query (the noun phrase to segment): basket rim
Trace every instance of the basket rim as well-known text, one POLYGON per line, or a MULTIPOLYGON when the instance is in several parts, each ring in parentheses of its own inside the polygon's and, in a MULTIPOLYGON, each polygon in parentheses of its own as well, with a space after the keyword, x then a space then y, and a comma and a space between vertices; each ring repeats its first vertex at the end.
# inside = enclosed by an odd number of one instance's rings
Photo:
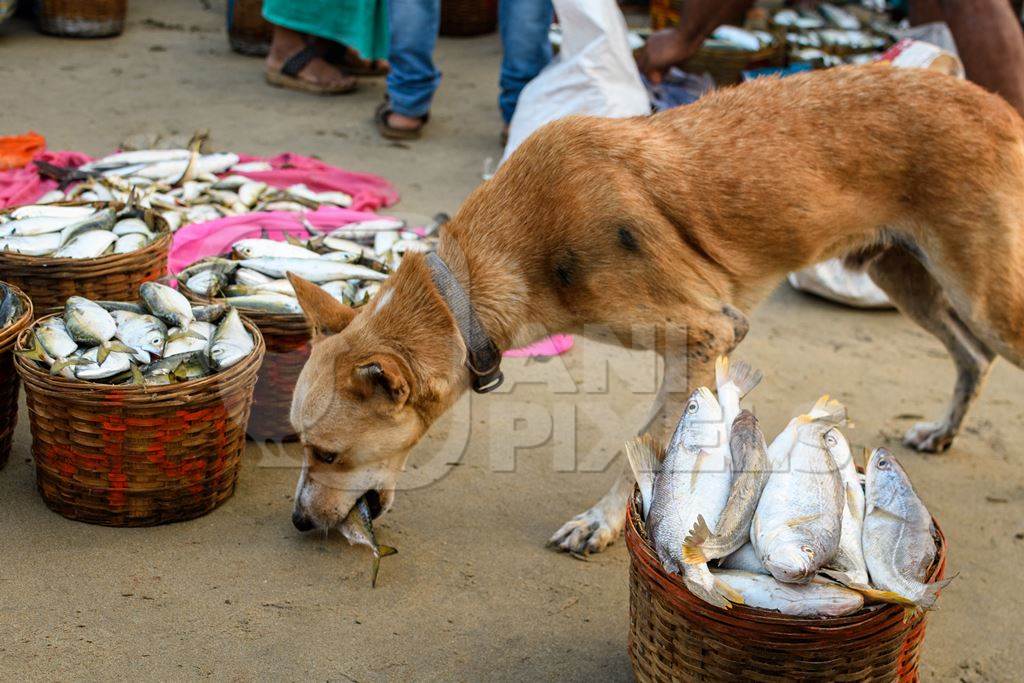
MULTIPOLYGON (((0 251, 0 267, 17 267, 43 271, 49 271, 44 275, 56 279, 70 279, 80 277, 84 274, 96 276, 123 270, 119 266, 126 262, 136 260, 148 260, 139 257, 152 255, 169 249, 173 234, 168 223, 158 212, 152 209, 143 209, 144 213, 149 214, 160 226, 158 237, 142 248, 122 254, 110 254, 91 259, 57 258, 42 256, 32 256, 5 251, 0 251)), ((118 211, 126 206, 123 202, 109 201, 107 202, 55 202, 53 206, 93 206, 97 208, 118 207, 118 211)), ((12 207, 0 213, 0 215, 6 214, 20 207, 12 207)), ((41 272, 32 276, 42 276, 41 272)))
MULTIPOLYGON (((258 326, 246 317, 241 315, 242 323, 254 338, 254 349, 249 355, 226 370, 198 379, 167 385, 110 384, 68 379, 59 375, 53 375, 39 368, 36 362, 15 354, 16 368, 23 381, 40 384, 52 390, 58 390, 66 395, 81 397, 100 395, 106 393, 117 394, 124 398, 146 399, 159 398, 177 398, 180 393, 185 401, 198 392, 204 393, 221 385, 231 383, 252 369, 258 370, 266 351, 264 340, 258 326)), ((28 337, 36 325, 60 314, 52 313, 40 318, 19 333, 15 349, 25 351, 28 337)))
POLYGON ((6 282, 1 282, 18 296, 23 305, 24 312, 19 318, 10 325, 0 331, 0 353, 5 352, 12 348, 16 343, 18 338, 26 328, 30 327, 33 321, 34 311, 33 305, 31 300, 21 289, 14 285, 6 282))
MULTIPOLYGON (((775 627, 798 628, 807 633, 863 627, 873 622, 893 619, 902 620, 905 607, 893 604, 866 605, 856 612, 843 616, 803 617, 783 614, 775 611, 735 604, 730 610, 724 610, 706 603, 689 592, 679 576, 666 572, 650 545, 641 535, 637 525, 638 514, 635 510, 639 490, 636 485, 627 505, 625 531, 626 543, 632 565, 640 565, 636 572, 644 582, 651 582, 643 574, 650 573, 667 587, 663 590, 676 602, 685 602, 689 608, 701 609, 702 615, 718 619, 725 627, 744 621, 753 629, 775 627)), ((927 583, 933 583, 943 578, 946 562, 948 545, 944 532, 936 519, 932 517, 937 545, 936 558, 928 577, 927 583)))

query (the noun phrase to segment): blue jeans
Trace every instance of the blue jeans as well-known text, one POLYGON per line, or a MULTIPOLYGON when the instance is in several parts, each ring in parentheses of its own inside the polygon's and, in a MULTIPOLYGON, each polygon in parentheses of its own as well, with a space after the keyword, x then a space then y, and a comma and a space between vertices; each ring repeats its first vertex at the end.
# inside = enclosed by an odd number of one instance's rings
MULTIPOLYGON (((390 42, 389 62, 391 66, 387 82, 392 111, 411 117, 423 116, 429 111, 431 100, 440 83, 441 76, 432 59, 440 22, 440 0, 389 0, 390 42)), ((553 13, 551 0, 501 0, 499 9, 501 35, 504 51, 501 73, 499 105, 506 123, 510 120, 522 88, 551 60, 551 48, 547 36, 553 13)))

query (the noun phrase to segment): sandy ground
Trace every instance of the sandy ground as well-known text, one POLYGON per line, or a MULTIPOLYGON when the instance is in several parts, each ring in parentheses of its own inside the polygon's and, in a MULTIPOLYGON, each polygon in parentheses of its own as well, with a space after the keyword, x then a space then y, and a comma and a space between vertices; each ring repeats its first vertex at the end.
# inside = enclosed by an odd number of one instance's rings
MULTIPOLYGON (((637 426, 651 390, 649 356, 585 348, 549 363, 509 361, 510 392, 464 400, 415 454, 395 509, 380 523, 380 536, 402 552, 384 563, 379 588, 369 590, 369 557, 333 535, 326 539, 297 534, 288 520, 295 481, 294 448, 268 453, 250 445, 235 498, 202 520, 153 529, 117 530, 72 523, 48 511, 34 491, 27 419, 20 422, 11 463, 0 477, 0 677, 35 679, 312 679, 333 680, 440 679, 629 679, 627 554, 622 541, 585 563, 545 549, 547 535, 602 494, 619 468, 616 451, 637 426), (592 360, 612 359, 607 389, 594 379, 592 360), (586 392, 573 393, 571 380, 589 378, 586 392)), ((104 153, 129 134, 210 128, 219 148, 258 153, 291 150, 391 178, 404 194, 400 209, 421 214, 454 210, 479 181, 485 158, 500 155, 495 97, 499 46, 496 37, 442 41, 438 57, 446 77, 426 139, 409 146, 381 142, 369 122, 383 86, 370 82, 353 96, 324 100, 264 86, 260 61, 230 53, 223 31, 222 3, 134 1, 127 33, 114 41, 78 42, 36 36, 24 22, 0 28, 0 134, 33 129, 45 134, 52 148, 104 153)), ((1024 666, 1019 637, 1020 574, 1024 552, 1024 414, 1021 371, 1001 363, 954 450, 940 457, 911 454, 898 446, 898 436, 918 415, 933 416, 943 408, 953 381, 952 366, 937 343, 894 313, 857 313, 808 298, 783 287, 759 310, 740 354, 766 370, 767 380, 751 401, 770 432, 825 390, 847 402, 857 425, 849 434, 856 447, 889 444, 899 454, 951 540, 950 569, 960 574, 930 621, 923 668, 928 680, 1013 680, 1024 666)))

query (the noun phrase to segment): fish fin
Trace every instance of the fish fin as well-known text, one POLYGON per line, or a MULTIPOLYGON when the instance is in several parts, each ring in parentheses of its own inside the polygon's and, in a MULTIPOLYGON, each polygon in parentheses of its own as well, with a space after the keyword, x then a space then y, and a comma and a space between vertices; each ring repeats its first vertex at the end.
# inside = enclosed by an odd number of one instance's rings
POLYGON ((957 578, 958 574, 946 579, 937 581, 928 585, 922 597, 918 602, 917 605, 920 610, 925 611, 934 609, 936 600, 939 592, 957 578))
POLYGON ((114 351, 134 355, 138 354, 137 350, 127 345, 120 341, 113 340, 106 343, 105 345, 108 351, 114 351))
POLYGON ((99 346, 97 350, 97 364, 102 365, 105 361, 108 356, 109 356, 110 350, 108 346, 108 342, 105 342, 99 346))
MULTIPOLYGON (((683 580, 686 587, 692 594, 704 601, 714 606, 727 610, 732 607, 732 603, 716 590, 706 588, 687 576, 683 575, 683 580)), ((721 581, 715 580, 714 585, 717 588, 721 581)))
POLYGON ((77 357, 68 357, 54 362, 50 369, 51 375, 56 375, 61 373, 66 367, 73 366, 86 365, 91 364, 90 361, 77 357))
POLYGON ((397 554, 398 550, 390 546, 380 545, 377 549, 373 556, 371 580, 371 588, 376 588, 377 578, 379 573, 380 559, 387 556, 397 554))
POLYGON ((145 386, 145 379, 141 371, 138 366, 132 363, 130 369, 133 384, 141 386, 145 386))
POLYGON ((800 516, 789 519, 784 523, 790 528, 794 528, 815 520, 822 516, 819 514, 810 514, 808 515, 800 516))
POLYGON ((763 373, 744 361, 730 363, 728 356, 719 356, 716 362, 716 385, 720 387, 728 382, 732 382, 738 389, 741 399, 751 392, 763 380, 763 373))
POLYGON ((169 335, 166 340, 167 343, 188 338, 196 339, 204 341, 208 341, 208 338, 195 330, 188 329, 184 329, 169 335))
POLYGON ((385 545, 379 545, 378 548, 381 557, 385 557, 397 554, 398 552, 397 548, 391 546, 385 545))
POLYGON ((288 232, 285 236, 286 242, 291 245, 305 247, 305 245, 297 238, 293 235, 288 232))
POLYGON ((909 608, 917 608, 917 603, 893 591, 876 589, 861 585, 851 585, 847 586, 859 592, 869 601, 897 604, 909 608))
POLYGON ((688 564, 702 564, 708 561, 703 550, 702 546, 712 534, 703 516, 699 514, 692 528, 684 540, 682 550, 682 557, 684 562, 688 564))
POLYGON ((835 425, 843 425, 847 419, 847 411, 845 406, 838 401, 826 394, 819 398, 807 415, 800 416, 799 420, 804 423, 813 422, 823 422, 835 425))
POLYGON ((18 349, 14 351, 15 355, 32 360, 43 362, 47 361, 46 357, 43 352, 41 347, 33 337, 33 346, 29 349, 18 349))
POLYGON ((847 587, 856 590, 863 588, 870 590, 870 588, 854 580, 852 576, 845 572, 840 570, 828 568, 821 568, 819 573, 830 579, 847 587))
POLYGON ((724 580, 717 576, 714 581, 714 585, 717 591, 723 595, 729 602, 742 605, 746 604, 742 594, 737 591, 727 584, 724 580))
POLYGON ((655 476, 659 472, 664 451, 654 438, 649 435, 644 435, 627 443, 625 447, 627 457, 641 492, 644 519, 646 519, 653 499, 654 483, 655 476))

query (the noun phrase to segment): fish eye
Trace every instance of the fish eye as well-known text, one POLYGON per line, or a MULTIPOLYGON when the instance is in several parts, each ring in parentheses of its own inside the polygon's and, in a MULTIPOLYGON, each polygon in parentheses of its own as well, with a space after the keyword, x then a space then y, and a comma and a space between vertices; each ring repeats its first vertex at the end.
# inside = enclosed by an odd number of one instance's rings
POLYGON ((889 468, 889 464, 888 460, 884 459, 879 459, 877 462, 877 467, 881 469, 887 469, 889 468))
POLYGON ((688 414, 692 414, 696 413, 698 409, 698 405, 696 401, 690 401, 686 407, 686 411, 688 414))
POLYGON ((825 441, 827 445, 833 447, 838 445, 838 440, 834 434, 828 433, 825 437, 825 441))

